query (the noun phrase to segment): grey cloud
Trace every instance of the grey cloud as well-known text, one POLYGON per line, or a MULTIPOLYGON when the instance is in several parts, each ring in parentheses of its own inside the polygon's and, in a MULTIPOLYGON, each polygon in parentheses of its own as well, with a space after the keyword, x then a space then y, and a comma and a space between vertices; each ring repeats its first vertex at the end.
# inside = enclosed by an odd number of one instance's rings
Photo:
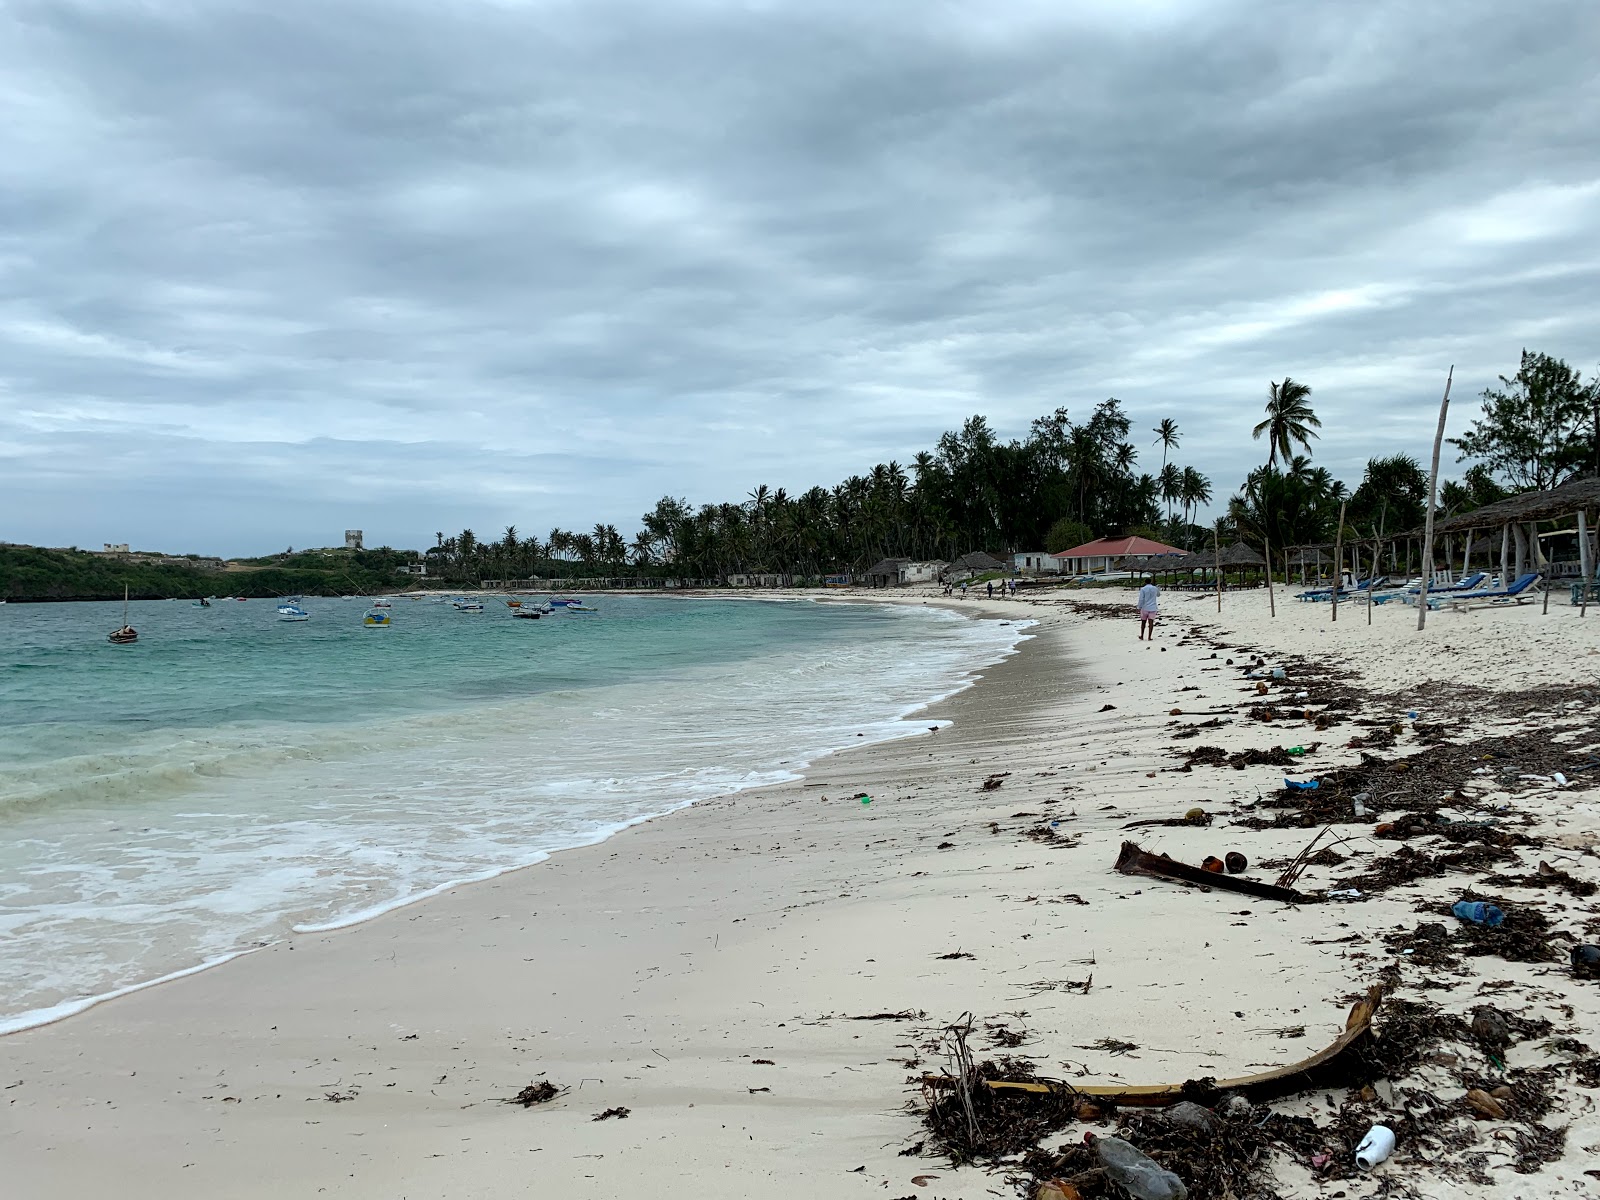
POLYGON ((1348 478, 1368 454, 1425 450, 1445 366, 1457 363, 1457 397, 1479 391, 1529 343, 1591 367, 1598 289, 1590 235, 1600 210, 1599 14, 1581 0, 1526 5, 1181 3, 1074 5, 516 3, 341 0, 331 3, 58 2, 15 5, 0 20, 0 100, 10 113, 0 140, 0 537, 60 542, 124 539, 240 552, 327 539, 357 511, 382 540, 416 545, 441 526, 632 524, 662 491, 719 501, 761 482, 798 488, 913 454, 975 410, 1015 434, 1037 413, 1119 395, 1143 427, 1174 414, 1187 431, 1181 455, 1230 489, 1260 450, 1248 440, 1269 378, 1306 378, 1325 424, 1319 455, 1348 478))

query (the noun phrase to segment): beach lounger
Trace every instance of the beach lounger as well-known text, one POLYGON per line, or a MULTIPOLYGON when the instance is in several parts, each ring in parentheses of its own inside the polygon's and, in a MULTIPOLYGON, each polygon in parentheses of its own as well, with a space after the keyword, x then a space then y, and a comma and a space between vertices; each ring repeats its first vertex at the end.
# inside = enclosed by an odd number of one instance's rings
MULTIPOLYGON (((1485 572, 1476 572, 1471 575, 1448 585, 1429 586, 1429 597, 1467 592, 1480 587, 1488 577, 1485 572)), ((1380 605, 1392 599, 1405 598, 1409 604, 1421 591, 1421 587, 1408 587, 1373 595, 1373 602, 1380 605)))
POLYGON ((1501 603, 1510 602, 1520 604, 1534 597, 1527 594, 1541 577, 1539 573, 1529 573, 1521 576, 1508 587, 1488 590, 1428 595, 1429 608, 1436 608, 1446 604, 1464 604, 1480 602, 1501 603))
MULTIPOLYGON (((1388 582, 1388 576, 1360 581, 1351 588, 1341 588, 1338 593, 1341 599, 1359 595, 1388 582)), ((1329 587, 1309 590, 1296 594, 1296 598, 1306 601, 1331 601, 1335 588, 1329 587)))

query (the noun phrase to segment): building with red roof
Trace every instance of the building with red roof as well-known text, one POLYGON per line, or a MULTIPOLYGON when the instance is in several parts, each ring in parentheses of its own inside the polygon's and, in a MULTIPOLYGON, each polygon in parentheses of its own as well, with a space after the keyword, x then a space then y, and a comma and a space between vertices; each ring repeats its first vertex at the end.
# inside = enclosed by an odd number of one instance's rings
POLYGON ((1052 556, 1061 562, 1064 573, 1076 574, 1110 570, 1113 563, 1132 557, 1138 559, 1156 556, 1184 556, 1186 551, 1139 536, 1103 537, 1056 554, 1052 556))

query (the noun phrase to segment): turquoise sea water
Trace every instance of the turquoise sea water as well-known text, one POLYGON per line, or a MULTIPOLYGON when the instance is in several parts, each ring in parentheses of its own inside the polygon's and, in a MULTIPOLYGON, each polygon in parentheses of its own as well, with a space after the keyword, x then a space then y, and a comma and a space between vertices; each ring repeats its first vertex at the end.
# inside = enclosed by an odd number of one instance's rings
POLYGON ((600 613, 517 621, 498 599, 476 614, 426 600, 395 600, 392 628, 363 628, 364 602, 309 598, 307 623, 278 622, 273 602, 137 602, 130 608, 139 643, 113 647, 104 636, 121 622, 121 603, 0 606, 0 1032, 64 1015, 106 995, 237 953, 292 932, 348 924, 451 885, 521 866, 711 795, 782 780, 829 750, 920 732, 927 723, 906 719, 1012 649, 1022 626, 969 620, 929 608, 599 597, 600 613))

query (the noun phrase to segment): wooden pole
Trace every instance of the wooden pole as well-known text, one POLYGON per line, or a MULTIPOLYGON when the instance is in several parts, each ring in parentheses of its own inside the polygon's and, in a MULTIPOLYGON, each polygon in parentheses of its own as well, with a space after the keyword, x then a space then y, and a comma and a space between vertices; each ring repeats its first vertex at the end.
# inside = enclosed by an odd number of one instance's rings
POLYGON ((1470 567, 1471 555, 1475 542, 1476 532, 1473 528, 1467 532, 1462 573, 1461 578, 1467 578, 1471 573, 1470 567))
POLYGON ((1263 528, 1263 547, 1269 597, 1269 616, 1275 617, 1275 603, 1270 544, 1270 538, 1264 523, 1263 528))
POLYGON ((1218 613, 1222 612, 1222 579, 1220 567, 1220 518, 1218 518, 1214 527, 1214 558, 1213 569, 1216 587, 1216 604, 1218 613))
POLYGON ((1332 600, 1332 621, 1336 624, 1340 589, 1342 582, 1343 564, 1342 555, 1343 551, 1342 538, 1347 501, 1341 501, 1335 545, 1333 590, 1331 594, 1332 600))
POLYGON ((1424 628, 1427 610, 1427 597, 1431 578, 1435 511, 1440 453, 1445 430, 1450 390, 1453 379, 1453 364, 1449 371, 1441 405, 1433 450, 1425 524, 1423 560, 1423 576, 1418 606, 1418 631, 1424 628))
POLYGON ((1386 514, 1386 508, 1380 516, 1380 521, 1373 549, 1373 564, 1371 577, 1374 583, 1368 590, 1367 605, 1367 625, 1372 625, 1372 611, 1375 606, 1375 598, 1374 594, 1376 590, 1375 582, 1379 575, 1381 566, 1382 548, 1382 537, 1386 514))
POLYGON ((1580 556, 1580 568, 1582 575, 1580 617, 1585 617, 1589 595, 1591 575, 1591 561, 1587 522, 1587 508, 1579 510, 1577 516, 1580 556))
POLYGON ((1513 578, 1510 573, 1511 567, 1510 526, 1509 522, 1502 526, 1502 533, 1500 579, 1499 585, 1502 589, 1508 586, 1513 578))

